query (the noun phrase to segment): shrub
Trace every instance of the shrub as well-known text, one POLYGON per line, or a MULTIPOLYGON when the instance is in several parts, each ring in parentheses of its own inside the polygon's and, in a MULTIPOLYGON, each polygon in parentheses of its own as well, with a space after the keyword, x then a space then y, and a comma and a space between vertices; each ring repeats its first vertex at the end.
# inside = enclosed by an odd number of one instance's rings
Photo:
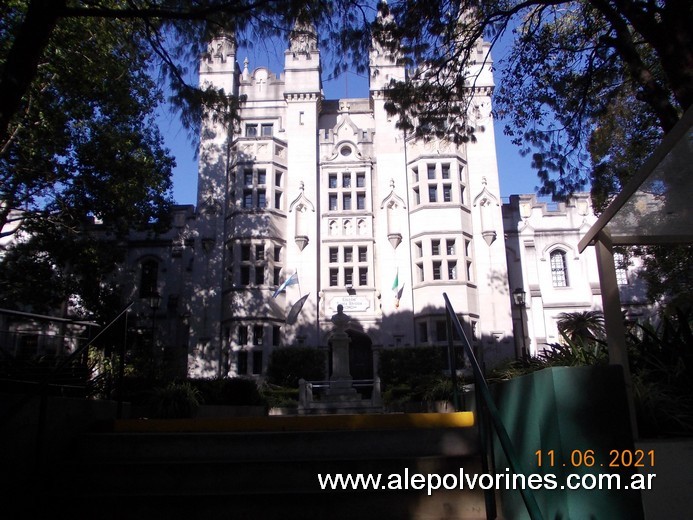
POLYGON ((380 357, 380 365, 379 375, 384 386, 392 386, 415 383, 419 380, 425 380, 440 375, 447 367, 445 349, 441 347, 414 347, 412 348, 401 348, 382 351, 380 357))
POLYGON ((270 357, 267 372, 267 382, 272 385, 291 388, 298 388, 299 379, 312 380, 325 380, 325 352, 309 347, 286 347, 273 350, 270 357))
POLYGON ((156 418, 189 418, 194 416, 202 402, 202 396, 199 390, 188 382, 179 383, 173 382, 164 387, 156 388, 153 390, 150 402, 152 416, 156 418))
POLYGON ((269 408, 285 407, 294 408, 298 406, 299 392, 298 388, 292 388, 280 387, 268 384, 263 386, 261 390, 262 395, 266 402, 269 408))
POLYGON ((407 402, 417 402, 437 400, 445 392, 441 392, 441 381, 445 378, 441 375, 447 367, 446 349, 442 347, 415 347, 386 350, 381 352, 379 373, 383 390, 383 401, 390 406, 400 406, 407 402))

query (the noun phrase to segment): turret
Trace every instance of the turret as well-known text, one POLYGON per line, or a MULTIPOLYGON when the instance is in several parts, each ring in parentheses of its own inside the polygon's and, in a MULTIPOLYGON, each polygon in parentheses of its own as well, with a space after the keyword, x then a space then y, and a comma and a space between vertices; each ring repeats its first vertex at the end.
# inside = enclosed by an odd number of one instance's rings
POLYGON ((222 89, 229 95, 233 95, 237 94, 238 78, 240 71, 236 63, 236 43, 233 36, 227 34, 223 34, 214 38, 209 44, 207 50, 200 59, 199 77, 200 87, 211 86, 222 89))
POLYGON ((388 29, 395 21, 389 12, 388 3, 384 0, 379 4, 376 25, 381 32, 380 42, 373 38, 370 54, 370 71, 369 80, 371 92, 380 92, 387 88, 392 80, 399 81, 403 81, 407 75, 404 66, 398 64, 399 54, 396 50, 398 46, 393 41, 388 29))

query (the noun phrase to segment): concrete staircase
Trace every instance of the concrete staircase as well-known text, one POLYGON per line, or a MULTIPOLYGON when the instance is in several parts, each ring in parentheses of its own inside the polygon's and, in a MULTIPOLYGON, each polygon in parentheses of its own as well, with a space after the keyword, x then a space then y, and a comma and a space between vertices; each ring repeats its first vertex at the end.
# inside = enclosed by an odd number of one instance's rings
POLYGON ((412 474, 460 475, 461 467, 468 473, 481 473, 476 428, 469 426, 471 415, 457 414, 417 414, 246 418, 187 421, 120 421, 104 432, 81 435, 63 459, 54 461, 40 484, 42 499, 27 502, 25 511, 34 515, 97 519, 251 519, 256 520, 367 519, 486 519, 483 492, 463 489, 432 491, 412 489, 412 474), (399 474, 400 489, 322 490, 317 474, 381 474, 380 488, 395 485, 399 474))

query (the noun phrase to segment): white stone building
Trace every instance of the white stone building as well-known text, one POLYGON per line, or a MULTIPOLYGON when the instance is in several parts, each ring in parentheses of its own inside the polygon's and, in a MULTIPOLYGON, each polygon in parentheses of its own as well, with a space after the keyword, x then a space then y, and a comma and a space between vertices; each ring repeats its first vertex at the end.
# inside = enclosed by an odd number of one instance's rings
POLYGON ((487 43, 479 42, 472 110, 478 129, 476 142, 457 146, 434 138, 423 143, 405 136, 384 109, 386 84, 393 78, 404 78, 405 69, 375 47, 371 55, 369 97, 361 99, 324 100, 321 84, 320 52, 310 27, 292 31, 282 74, 276 75, 263 66, 249 71, 247 60, 241 68, 232 38, 215 39, 201 63, 199 80, 243 97, 239 120, 229 132, 220 124, 208 123, 203 130, 200 152, 197 208, 178 207, 171 232, 154 243, 130 241, 125 290, 134 300, 157 291, 163 304, 148 311, 145 298, 139 303, 141 315, 154 318, 158 342, 180 354, 186 348, 189 376, 263 374, 271 349, 286 345, 328 346, 338 304, 353 319, 350 326, 352 374, 365 379, 373 375, 373 351, 380 347, 445 344, 444 292, 448 295, 476 345, 482 345, 487 361, 514 356, 512 325, 490 95, 494 89, 487 43), (289 316, 291 308, 305 296, 299 315, 289 316), (275 296, 275 292, 286 279, 297 281, 275 296))
POLYGON ((322 95, 320 55, 316 35, 307 27, 294 29, 284 56, 284 73, 276 75, 263 66, 250 70, 247 60, 240 66, 232 38, 215 39, 200 63, 200 80, 243 98, 239 119, 231 129, 210 121, 204 126, 200 146, 197 206, 176 207, 170 232, 157 238, 132 236, 128 246, 128 262, 121 276, 126 296, 135 302, 142 334, 149 328, 164 357, 192 377, 263 375, 273 348, 294 345, 328 348, 333 327, 330 320, 340 304, 352 319, 349 329, 351 374, 358 379, 373 378, 375 353, 380 348, 446 344, 443 292, 448 295, 474 346, 488 364, 520 356, 524 346, 534 355, 544 344, 558 341, 555 319, 562 312, 600 309, 598 275, 592 254, 577 255, 577 241, 595 220, 587 195, 552 210, 531 196, 515 196, 502 210, 491 109, 493 82, 488 44, 479 41, 470 111, 477 129, 475 142, 459 145, 435 139, 420 142, 405 135, 385 112, 386 86, 392 78, 403 78, 406 70, 375 45, 370 57, 370 86, 368 98, 329 100, 322 95), (524 288, 528 305, 523 310, 513 306, 512 290, 524 288))
MULTIPOLYGON (((558 344, 561 340, 556 323, 560 314, 595 310, 602 311, 601 291, 595 252, 589 249, 580 254, 577 243, 597 220, 588 193, 578 193, 566 203, 542 203, 533 195, 514 195, 503 207, 503 213, 510 287, 512 292, 521 291, 524 295, 524 306, 513 305, 513 318, 518 354, 525 348, 528 354, 535 355, 543 350, 547 344, 558 344)), ((652 314, 652 308, 647 301, 645 284, 636 275, 641 264, 639 258, 630 256, 625 252, 617 252, 614 257, 621 301, 628 320, 637 321, 652 314)))

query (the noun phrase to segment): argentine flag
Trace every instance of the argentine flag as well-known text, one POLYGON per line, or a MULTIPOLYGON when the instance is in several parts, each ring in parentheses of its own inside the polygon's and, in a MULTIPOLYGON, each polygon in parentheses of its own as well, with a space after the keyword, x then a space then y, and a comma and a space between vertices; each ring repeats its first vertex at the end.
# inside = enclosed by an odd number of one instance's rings
POLYGON ((297 272, 295 272, 280 285, 274 293, 272 297, 275 298, 283 291, 289 286, 293 285, 298 283, 298 279, 297 272))

